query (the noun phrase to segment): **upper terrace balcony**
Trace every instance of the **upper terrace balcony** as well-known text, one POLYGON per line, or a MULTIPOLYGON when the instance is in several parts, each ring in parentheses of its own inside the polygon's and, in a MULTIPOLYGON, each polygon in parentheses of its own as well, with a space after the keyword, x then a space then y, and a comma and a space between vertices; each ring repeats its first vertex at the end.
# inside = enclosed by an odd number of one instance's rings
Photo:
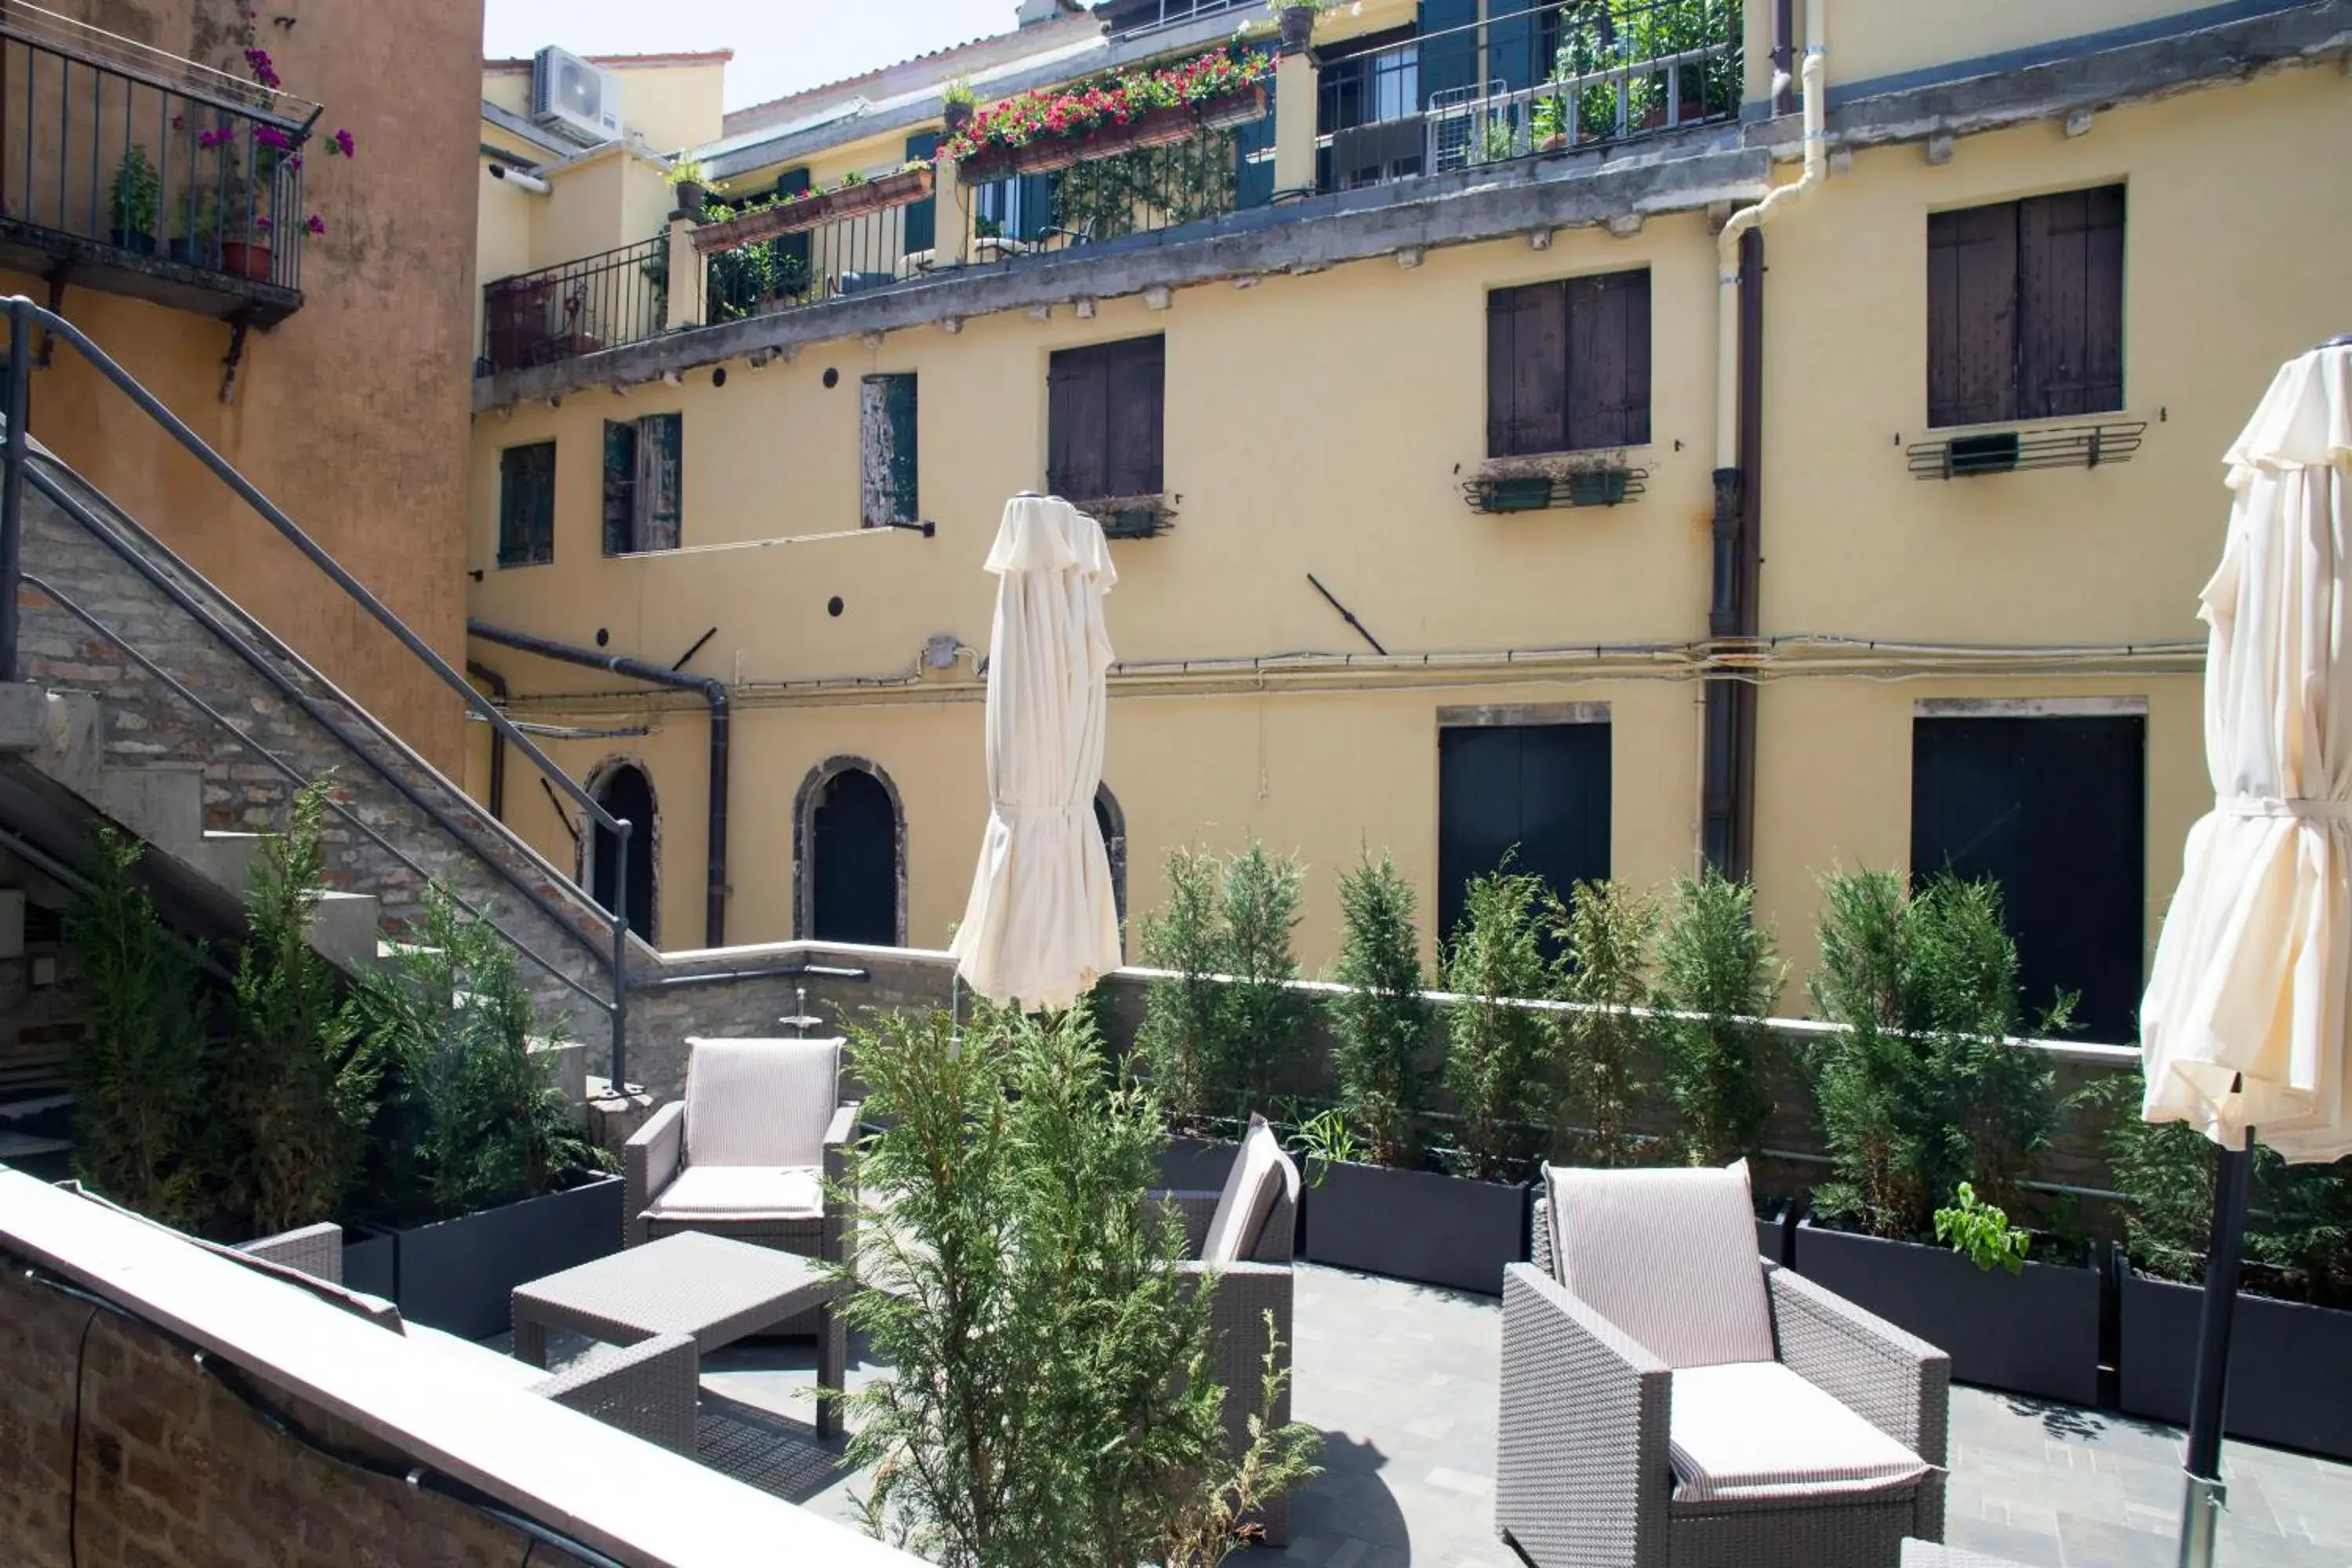
POLYGON ((173 56, 32 5, 17 4, 0 11, 0 265, 47 280, 53 296, 68 285, 100 289, 205 315, 268 326, 299 307, 304 219, 302 155, 320 106, 253 80, 173 56))

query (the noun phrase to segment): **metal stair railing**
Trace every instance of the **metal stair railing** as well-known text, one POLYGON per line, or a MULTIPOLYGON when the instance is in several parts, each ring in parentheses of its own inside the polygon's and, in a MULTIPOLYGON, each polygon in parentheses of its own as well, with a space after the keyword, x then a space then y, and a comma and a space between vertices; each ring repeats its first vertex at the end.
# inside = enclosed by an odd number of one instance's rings
MULTIPOLYGON (((7 378, 0 409, 5 419, 5 443, 0 443, 0 683, 18 679, 22 528, 24 489, 29 481, 80 527, 121 557, 331 732, 366 765, 466 847, 482 850, 471 833, 406 778, 320 713, 317 703, 197 599, 47 474, 29 471, 31 342, 36 330, 71 347, 220 479, 541 773, 552 786, 614 838, 614 853, 625 862, 633 824, 610 813, 268 497, 72 322, 18 294, 3 300, 8 319, 7 378)), ((604 915, 609 934, 609 998, 600 998, 563 975, 564 981, 608 1015, 611 1026, 611 1078, 616 1087, 625 1084, 628 938, 626 878, 615 878, 613 907, 605 910, 583 889, 582 899, 604 915)), ((405 744, 262 626, 273 651, 315 679, 379 736, 402 752, 405 744)), ((481 858, 565 931, 574 931, 570 918, 496 854, 482 851, 481 858)), ((520 952, 553 972, 553 964, 511 933, 494 926, 520 952)), ((152 669, 151 664, 109 631, 107 637, 152 669)), ((418 768, 437 778, 420 756, 418 768)))

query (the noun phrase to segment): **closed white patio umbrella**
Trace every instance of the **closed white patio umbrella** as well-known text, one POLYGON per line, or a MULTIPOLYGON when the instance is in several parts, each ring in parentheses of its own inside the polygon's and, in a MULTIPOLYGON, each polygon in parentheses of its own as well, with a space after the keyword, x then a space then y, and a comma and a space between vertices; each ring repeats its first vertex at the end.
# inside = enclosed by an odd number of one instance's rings
POLYGON ((2286 364, 2227 458, 2233 503, 2221 564, 2201 595, 2209 633, 2205 710, 2206 747, 2217 805, 2189 833, 2179 887, 2167 916, 2142 1010, 2147 1121, 2189 1122, 2221 1147, 2186 1465, 2189 1485, 2180 1561, 2210 1564, 2221 1498, 2219 1454, 2231 1312, 2242 1258, 2251 1142, 2255 1133, 2290 1161, 2332 1162, 2352 1152, 2352 1049, 2347 1049, 2347 986, 2352 986, 2352 340, 2340 339, 2286 364))
POLYGON ((967 908, 952 945, 960 975, 974 991, 998 1003, 1065 1009, 1119 961, 1119 939, 1107 852, 1093 807, 1103 768, 1107 673, 1113 656, 1103 620, 1103 595, 1117 581, 1099 524, 1062 500, 1025 494, 1010 500, 985 568, 999 577, 987 677, 985 735, 992 812, 967 908))

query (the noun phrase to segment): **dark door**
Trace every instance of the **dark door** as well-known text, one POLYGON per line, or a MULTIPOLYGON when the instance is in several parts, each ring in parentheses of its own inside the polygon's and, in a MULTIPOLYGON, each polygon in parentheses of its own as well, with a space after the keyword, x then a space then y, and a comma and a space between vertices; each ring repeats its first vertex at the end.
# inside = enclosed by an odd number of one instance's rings
POLYGON ((1097 824, 1104 841, 1114 898, 1114 903, 1121 935, 1121 956, 1125 956, 1124 935, 1127 920, 1127 847, 1122 812, 1108 786, 1098 786, 1093 807, 1097 824))
MULTIPOLYGON (((621 765, 608 775, 595 793, 598 803, 612 816, 629 822, 631 829, 626 859, 627 922, 632 931, 649 942, 653 940, 655 906, 654 889, 655 843, 654 803, 649 783, 644 773, 634 765, 621 765)), ((612 910, 616 891, 614 879, 620 866, 614 835, 600 825, 595 827, 592 857, 592 896, 605 910, 612 910)))
POLYGON ((1924 718, 1915 721, 1911 868, 1919 879, 1948 868, 1965 879, 1991 878, 2000 884, 2010 929, 2016 939, 2028 1027, 2061 991, 2080 991, 2075 1020, 2088 1039, 2109 1044, 2133 1041, 2141 991, 2145 911, 2145 719, 2136 716, 2069 718, 1924 718))
POLYGON ((1607 723, 1451 728, 1440 731, 1439 934, 1449 942, 1461 918, 1465 882, 1496 869, 1516 847, 1514 869, 1540 875, 1565 900, 1576 881, 1605 879, 1610 874, 1612 739, 1607 723))
POLYGON ((898 832, 896 817, 887 791, 873 774, 853 768, 829 779, 812 816, 812 936, 814 940, 887 946, 898 942, 898 832))

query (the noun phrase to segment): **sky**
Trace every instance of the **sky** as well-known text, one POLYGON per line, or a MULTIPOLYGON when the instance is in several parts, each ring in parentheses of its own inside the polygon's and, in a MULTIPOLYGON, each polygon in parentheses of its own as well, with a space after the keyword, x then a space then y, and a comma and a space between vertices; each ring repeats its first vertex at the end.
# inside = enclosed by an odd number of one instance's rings
POLYGON ((726 108, 732 110, 1013 27, 1018 0, 487 0, 485 57, 523 58, 551 43, 578 54, 735 50, 727 72, 726 108))

